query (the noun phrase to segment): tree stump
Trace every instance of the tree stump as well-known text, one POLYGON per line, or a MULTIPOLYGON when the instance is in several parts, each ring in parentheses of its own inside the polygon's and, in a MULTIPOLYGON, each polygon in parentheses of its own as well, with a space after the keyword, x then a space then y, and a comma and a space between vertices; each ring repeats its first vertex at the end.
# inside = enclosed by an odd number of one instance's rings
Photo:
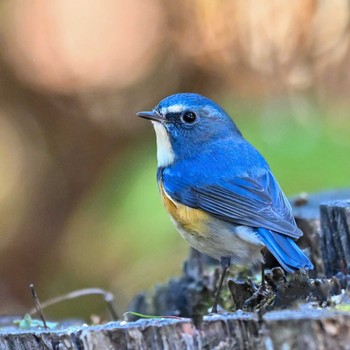
POLYGON ((310 276, 315 277, 325 275, 324 256, 322 252, 323 248, 323 242, 321 238, 320 204, 324 202, 332 200, 345 200, 350 198, 350 188, 346 189, 330 190, 309 194, 302 194, 290 197, 289 199, 291 203, 294 217, 295 217, 297 224, 304 234, 305 235, 298 240, 298 245, 309 250, 310 252, 310 257, 315 267, 314 271, 310 271, 310 276))
POLYGON ((261 317, 256 314, 248 313, 242 313, 209 316, 205 317, 200 327, 196 327, 190 319, 179 320, 163 319, 140 320, 135 322, 112 322, 102 326, 86 327, 81 327, 58 331, 48 331, 14 332, 0 335, 0 350, 20 350, 35 349, 58 350, 101 350, 106 349, 131 350, 135 349, 146 350, 158 350, 169 349, 173 350, 224 349, 267 350, 276 349, 291 349, 310 350, 327 349, 350 350, 350 313, 333 312, 321 310, 306 310, 304 311, 289 311, 271 312, 261 317))
POLYGON ((320 208, 321 212, 321 246, 326 276, 332 276, 340 272, 345 273, 349 273, 350 267, 350 199, 344 200, 331 201, 323 203, 320 208))

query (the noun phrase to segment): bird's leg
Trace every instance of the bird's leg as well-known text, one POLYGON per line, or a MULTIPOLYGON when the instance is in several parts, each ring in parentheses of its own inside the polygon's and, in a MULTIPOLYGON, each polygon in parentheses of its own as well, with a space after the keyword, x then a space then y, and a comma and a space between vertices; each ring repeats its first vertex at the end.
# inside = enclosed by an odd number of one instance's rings
POLYGON ((218 288, 215 296, 215 300, 212 309, 212 313, 217 313, 217 307, 219 299, 220 293, 223 283, 226 272, 229 267, 231 263, 231 261, 230 257, 221 257, 220 261, 222 268, 222 273, 220 279, 218 288))

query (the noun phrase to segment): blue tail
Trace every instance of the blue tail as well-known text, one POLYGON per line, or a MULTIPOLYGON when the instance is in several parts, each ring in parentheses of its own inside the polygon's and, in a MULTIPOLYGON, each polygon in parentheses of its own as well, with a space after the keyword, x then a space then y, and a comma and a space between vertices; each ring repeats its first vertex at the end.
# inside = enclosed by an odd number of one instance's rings
POLYGON ((293 272, 299 269, 314 269, 313 265, 306 255, 300 249, 292 238, 263 228, 258 228, 257 231, 260 238, 266 247, 271 252, 281 265, 287 272, 293 272))

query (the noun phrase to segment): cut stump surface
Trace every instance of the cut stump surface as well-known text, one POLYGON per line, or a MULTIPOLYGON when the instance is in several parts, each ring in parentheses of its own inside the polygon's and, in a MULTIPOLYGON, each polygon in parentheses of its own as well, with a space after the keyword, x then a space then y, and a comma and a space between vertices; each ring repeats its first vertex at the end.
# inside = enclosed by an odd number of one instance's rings
POLYGON ((33 332, 23 331, 0 335, 0 350, 20 349, 39 349, 58 350, 69 349, 74 350, 129 349, 189 349, 259 349, 263 350, 272 349, 316 349, 350 349, 350 313, 319 310, 306 310, 304 311, 286 311, 270 312, 259 318, 258 314, 238 312, 231 314, 205 316, 199 328, 194 325, 190 319, 177 320, 171 319, 154 319, 140 320, 133 322, 112 322, 102 326, 72 328, 65 331, 37 331, 33 332))

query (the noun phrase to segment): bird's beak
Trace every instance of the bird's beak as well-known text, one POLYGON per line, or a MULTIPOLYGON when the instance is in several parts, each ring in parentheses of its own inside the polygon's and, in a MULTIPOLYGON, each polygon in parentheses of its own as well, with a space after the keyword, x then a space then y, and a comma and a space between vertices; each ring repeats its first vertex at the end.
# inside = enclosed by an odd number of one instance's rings
POLYGON ((136 113, 137 116, 142 118, 158 122, 164 122, 165 120, 165 119, 161 114, 154 110, 152 111, 143 111, 136 113))

